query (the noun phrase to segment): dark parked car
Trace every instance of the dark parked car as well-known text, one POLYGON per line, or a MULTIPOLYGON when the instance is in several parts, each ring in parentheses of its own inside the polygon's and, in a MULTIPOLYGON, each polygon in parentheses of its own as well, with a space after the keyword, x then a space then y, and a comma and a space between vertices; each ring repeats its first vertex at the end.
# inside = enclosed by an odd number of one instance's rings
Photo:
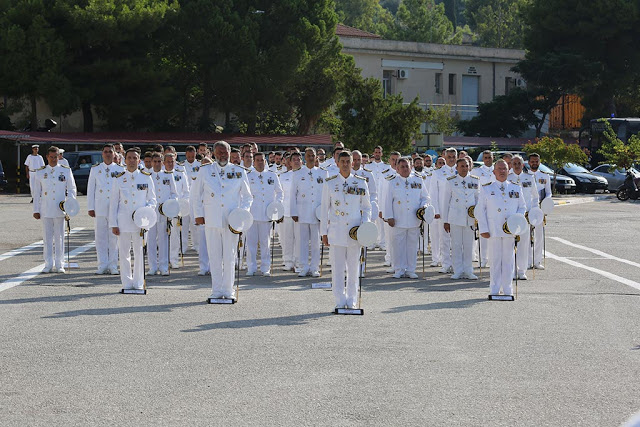
MULTIPOLYGON (((551 178, 551 182, 552 190, 555 182, 557 181, 555 187, 555 191, 562 193, 576 193, 576 185, 575 181, 571 178, 565 175, 557 174, 554 178, 554 171, 550 168, 544 164, 540 164, 539 170, 545 172, 549 174, 551 178)), ((528 161, 525 161, 525 166, 529 171, 528 161)))
POLYGON ((89 175, 92 165, 102 162, 102 156, 101 151, 89 151, 69 152, 65 151, 63 155, 65 159, 67 159, 75 180, 78 192, 86 195, 89 175))
POLYGON ((558 170, 558 173, 569 176, 575 180, 577 188, 577 192, 586 193, 604 193, 608 187, 608 183, 606 179, 601 176, 593 174, 583 167, 572 163, 570 163, 558 170))
POLYGON ((6 179, 2 163, 0 160, 0 190, 4 189, 4 187, 6 187, 8 183, 6 179))

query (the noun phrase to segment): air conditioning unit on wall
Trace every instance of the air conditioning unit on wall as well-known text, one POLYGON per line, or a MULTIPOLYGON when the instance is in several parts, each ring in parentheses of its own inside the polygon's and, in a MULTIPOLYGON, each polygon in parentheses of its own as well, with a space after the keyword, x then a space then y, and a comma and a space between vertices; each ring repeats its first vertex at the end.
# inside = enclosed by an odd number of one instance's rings
POLYGON ((396 75, 398 79, 407 79, 409 76, 409 70, 405 69, 398 69, 396 75))

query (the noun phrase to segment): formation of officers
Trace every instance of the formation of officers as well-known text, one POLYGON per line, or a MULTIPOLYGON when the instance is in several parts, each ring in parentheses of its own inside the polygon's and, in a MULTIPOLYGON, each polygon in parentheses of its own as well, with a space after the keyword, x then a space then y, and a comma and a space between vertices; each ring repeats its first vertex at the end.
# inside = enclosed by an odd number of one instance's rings
MULTIPOLYGON (((512 279, 526 280, 528 268, 543 269, 543 225, 526 230, 519 238, 523 249, 514 257, 515 238, 503 226, 510 214, 524 214, 551 196, 550 177, 539 169, 540 157, 531 153, 527 170, 523 157, 507 155, 495 163, 492 151, 483 152, 483 165, 475 169, 468 154, 450 147, 434 160, 428 155, 401 156, 397 151, 389 154, 389 163, 382 162, 383 148, 378 145, 370 156, 336 143, 330 157, 322 150, 292 148, 283 153, 260 153, 256 144, 246 144, 239 150, 220 140, 211 148, 206 144, 186 147, 186 160, 178 164, 176 149, 158 145, 143 154, 137 147, 124 150, 121 144, 106 144, 102 150, 102 162, 91 167, 87 190, 88 215, 94 218, 98 274, 120 275, 123 289, 145 289, 145 272, 143 248, 146 244, 150 275, 170 275, 170 269, 179 269, 182 252, 192 249, 198 253, 200 275, 211 275, 212 291, 210 298, 236 298, 234 284, 237 264, 246 264, 246 275, 272 275, 272 238, 277 234, 282 250, 283 270, 297 273, 298 277, 321 277, 321 248, 328 251, 332 274, 332 287, 337 307, 356 308, 358 304, 358 282, 361 248, 349 231, 372 220, 378 229, 377 243, 366 249, 385 251, 385 265, 394 278, 419 279, 416 270, 419 255, 431 254, 431 266, 454 279, 476 280, 473 262, 490 269, 490 295, 513 295, 512 279), (249 211, 254 219, 251 228, 240 234, 229 225, 230 214, 238 209, 249 211), (155 208, 157 220, 145 236, 134 220, 136 210, 143 207, 155 208), (170 200, 179 201, 181 208, 178 217, 167 217, 162 207, 170 200), (267 213, 267 207, 277 202, 285 208, 277 221, 267 213), (419 212, 434 211, 433 222, 425 222, 419 212)), ((64 272, 63 256, 64 212, 61 202, 76 198, 76 186, 69 166, 60 163, 60 149, 51 146, 46 153, 46 166, 29 159, 28 169, 33 199, 33 217, 43 222, 45 273, 64 272)))

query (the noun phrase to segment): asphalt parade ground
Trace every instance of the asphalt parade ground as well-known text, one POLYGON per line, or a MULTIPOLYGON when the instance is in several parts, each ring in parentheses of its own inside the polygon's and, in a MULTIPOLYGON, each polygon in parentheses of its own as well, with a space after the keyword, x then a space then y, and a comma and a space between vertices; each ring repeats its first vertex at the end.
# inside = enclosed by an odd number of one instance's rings
MULTIPOLYGON (((313 282, 329 281, 326 263, 324 279, 302 278, 274 267, 272 277, 240 277, 239 302, 233 305, 209 305, 204 302, 210 293, 210 276, 197 276, 197 255, 192 250, 185 255, 185 266, 167 276, 147 277, 148 296, 121 295, 119 276, 97 276, 92 221, 86 214, 86 197, 80 196, 81 214, 72 220, 71 251, 78 268, 66 274, 38 274, 42 264, 42 225, 31 217, 30 196, 0 195, 0 215, 4 225, 0 230, 0 426, 177 425, 266 425, 575 426, 619 426, 640 409, 640 274, 638 204, 608 199, 556 207, 548 222, 546 269, 519 282, 516 302, 488 302, 488 270, 480 281, 452 280, 426 264, 426 280, 394 279, 382 267, 382 252, 370 252, 362 296, 363 316, 332 315, 334 303, 331 291, 310 289, 313 282)), ((281 265, 280 250, 276 247, 276 266, 281 265)), ((418 258, 418 272, 422 277, 422 259, 418 258)))

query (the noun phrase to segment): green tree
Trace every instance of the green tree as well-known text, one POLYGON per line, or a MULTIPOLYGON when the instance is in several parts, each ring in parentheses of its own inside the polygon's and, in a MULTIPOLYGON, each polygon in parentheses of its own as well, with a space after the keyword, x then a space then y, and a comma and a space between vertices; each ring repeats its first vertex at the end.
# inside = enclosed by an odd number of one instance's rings
POLYGON ((457 114, 453 115, 451 113, 451 105, 436 106, 431 106, 427 111, 427 121, 432 132, 436 132, 443 133, 444 136, 451 136, 459 130, 457 125, 459 121, 459 117, 457 114))
POLYGON ((339 22, 352 27, 371 32, 384 36, 390 34, 394 25, 394 19, 392 13, 383 7, 378 0, 336 0, 335 3, 338 16, 339 22))
POLYGON ((492 0, 479 6, 475 12, 472 12, 475 25, 475 30, 482 46, 502 48, 523 48, 523 41, 524 21, 522 18, 522 9, 528 4, 530 0, 492 0))
POLYGON ((466 136, 503 137, 518 137, 531 126, 540 124, 541 118, 536 115, 537 100, 531 93, 519 88, 511 90, 508 95, 498 96, 492 101, 487 103, 481 103, 478 108, 478 115, 471 119, 458 122, 458 127, 466 136))
POLYGON ((618 169, 627 169, 640 162, 640 134, 631 136, 626 144, 618 138, 610 123, 605 119, 599 120, 604 122, 605 129, 603 133, 604 139, 603 143, 598 153, 603 155, 605 159, 604 163, 608 163, 614 166, 618 169))
POLYGON ((71 83, 72 93, 76 101, 75 105, 68 107, 67 113, 80 106, 83 114, 85 132, 93 131, 93 106, 107 120, 111 128, 130 128, 140 126, 141 122, 151 123, 157 120, 154 113, 158 106, 165 106, 174 100, 175 92, 167 85, 168 75, 156 53, 159 49, 157 41, 161 39, 167 14, 175 13, 179 4, 170 0, 59 0, 54 11, 60 33, 65 40, 67 61, 64 71, 71 83))
POLYGON ((630 0, 596 0, 585 2, 578 0, 533 0, 525 12, 526 30, 524 34, 524 43, 528 52, 527 57, 532 67, 544 62, 550 54, 559 59, 566 59, 575 71, 568 86, 563 88, 568 93, 579 93, 587 110, 587 116, 607 117, 616 111, 615 97, 622 91, 633 83, 640 67, 640 52, 637 48, 640 37, 640 10, 637 2, 630 0), (581 66, 575 67, 577 61, 581 66))
POLYGON ((462 34, 455 29, 452 23, 446 16, 444 3, 437 4, 432 0, 403 0, 400 4, 396 16, 397 26, 394 34, 394 38, 400 40, 434 43, 439 43, 460 44, 462 41, 462 34))
POLYGON ((38 128, 36 101, 40 98, 47 100, 55 113, 67 94, 69 83, 62 71, 65 62, 64 43, 52 24, 47 20, 48 10, 43 0, 24 1, 18 0, 8 0, 0 3, 0 64, 0 93, 15 98, 27 98, 30 104, 31 129, 38 128))
POLYGON ((349 147, 370 153, 376 145, 381 145, 387 150, 407 151, 412 141, 419 138, 420 125, 426 120, 426 112, 419 106, 417 98, 405 105, 400 95, 383 98, 380 80, 370 78, 364 79, 358 75, 351 75, 345 86, 344 99, 339 105, 336 110, 341 122, 341 132, 340 137, 349 147))
MULTIPOLYGON (((552 167, 556 171, 562 168, 569 163, 581 164, 585 164, 588 160, 587 156, 582 148, 577 144, 567 144, 560 138, 545 137, 533 143, 527 143, 522 149, 528 153, 539 153, 542 162, 552 167)), ((554 172, 554 186, 553 190, 555 193, 555 185, 557 172, 554 172)))

